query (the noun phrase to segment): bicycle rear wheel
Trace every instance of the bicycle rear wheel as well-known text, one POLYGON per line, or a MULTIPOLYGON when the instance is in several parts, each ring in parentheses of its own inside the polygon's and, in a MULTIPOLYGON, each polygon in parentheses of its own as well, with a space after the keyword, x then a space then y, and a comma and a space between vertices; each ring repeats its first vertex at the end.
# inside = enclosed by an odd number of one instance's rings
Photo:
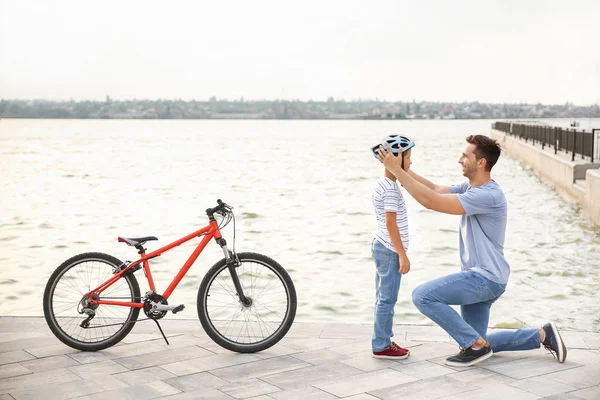
POLYGON ((224 348, 241 353, 252 353, 269 348, 283 338, 291 326, 295 317, 297 302, 296 292, 291 279, 283 267, 271 258, 257 253, 238 253, 240 264, 235 268, 245 294, 252 302, 248 307, 240 302, 225 259, 220 260, 208 271, 199 288, 197 305, 199 317, 204 329, 211 339, 224 348))
MULTIPOLYGON (((43 299, 43 307, 45 318, 49 327, 56 337, 70 347, 84 351, 96 351, 110 347, 122 340, 132 329, 140 312, 139 308, 109 305, 89 306, 95 312, 87 327, 81 327, 82 322, 88 318, 87 314, 79 312, 85 307, 84 303, 88 293, 109 279, 114 273, 115 268, 123 264, 117 258, 101 253, 84 253, 73 257, 61 264, 52 275, 47 283, 43 299)), ((103 292, 99 299, 129 302, 140 302, 140 289, 137 281, 133 274, 126 274, 103 292)))

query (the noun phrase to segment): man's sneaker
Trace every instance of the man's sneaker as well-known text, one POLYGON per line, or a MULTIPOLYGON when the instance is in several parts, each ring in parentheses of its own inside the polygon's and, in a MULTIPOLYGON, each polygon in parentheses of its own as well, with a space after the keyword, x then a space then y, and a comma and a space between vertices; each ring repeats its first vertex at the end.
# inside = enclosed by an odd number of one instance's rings
POLYGON ((404 350, 407 354, 408 355, 410 355, 410 350, 406 348, 404 348, 400 346, 394 342, 392 340, 391 344, 399 348, 400 350, 404 350))
POLYGON ((405 359, 408 357, 408 353, 406 349, 401 348, 392 342, 385 350, 376 352, 377 351, 373 351, 373 358, 399 359, 405 359))
POLYGON ((449 366, 460 367, 464 367, 471 366, 487 359, 493 355, 492 347, 488 345, 474 351, 471 347, 461 350, 460 353, 454 356, 447 358, 445 364, 449 366))
POLYGON ((545 334, 545 338, 542 344, 557 360, 558 362, 562 363, 565 361, 567 354, 567 350, 565 345, 562 339, 554 322, 550 322, 542 326, 545 334))

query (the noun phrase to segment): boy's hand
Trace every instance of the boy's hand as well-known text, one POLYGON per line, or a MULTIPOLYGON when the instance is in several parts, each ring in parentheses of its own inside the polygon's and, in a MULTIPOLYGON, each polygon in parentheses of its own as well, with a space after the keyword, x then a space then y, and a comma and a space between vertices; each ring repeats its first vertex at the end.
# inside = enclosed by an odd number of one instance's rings
POLYGON ((400 267, 399 271, 401 274, 405 274, 409 272, 410 270, 410 261, 407 256, 400 256, 399 261, 400 263, 400 267))

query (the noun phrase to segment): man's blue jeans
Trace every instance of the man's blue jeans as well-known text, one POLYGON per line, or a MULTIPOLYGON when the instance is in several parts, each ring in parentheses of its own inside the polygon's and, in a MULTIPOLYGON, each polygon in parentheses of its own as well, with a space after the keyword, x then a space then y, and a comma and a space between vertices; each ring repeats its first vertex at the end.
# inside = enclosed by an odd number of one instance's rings
POLYGON ((468 348, 481 337, 489 341, 494 352, 535 349, 540 347, 540 338, 539 329, 533 328, 529 329, 505 330, 494 332, 487 334, 490 310, 491 306, 504 292, 506 285, 493 282, 476 271, 463 271, 432 280, 420 285, 413 291, 412 298, 413 302, 418 309, 441 327, 464 349, 468 348), (461 305, 461 316, 450 305, 461 305))
POLYGON ((375 282, 376 284, 376 297, 374 317, 374 329, 372 339, 372 351, 383 351, 390 345, 393 334, 392 327, 393 323, 394 309, 397 300, 401 279, 401 274, 399 271, 399 258, 397 253, 388 249, 376 239, 373 240, 372 253, 376 268, 375 282))

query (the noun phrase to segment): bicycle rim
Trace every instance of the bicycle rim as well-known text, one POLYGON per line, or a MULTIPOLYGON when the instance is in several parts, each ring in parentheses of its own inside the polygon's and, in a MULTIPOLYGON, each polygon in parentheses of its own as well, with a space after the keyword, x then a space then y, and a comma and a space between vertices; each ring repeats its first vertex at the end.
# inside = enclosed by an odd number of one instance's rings
MULTIPOLYGON (((87 314, 81 314, 81 301, 90 291, 109 279, 113 274, 113 263, 98 257, 79 260, 66 267, 54 280, 49 295, 50 312, 52 320, 59 335, 64 336, 64 342, 76 348, 84 350, 94 350, 110 346, 122 339, 129 331, 139 312, 138 309, 121 306, 101 305, 96 308, 94 318, 90 320, 87 328, 81 327, 81 323, 87 318, 87 314)), ((136 293, 137 281, 134 285, 134 277, 124 277, 117 281, 103 292, 100 299, 117 301, 134 302, 139 293, 136 293)))
POLYGON ((295 289, 289 277, 283 268, 266 256, 239 254, 240 264, 236 270, 245 295, 252 301, 251 306, 244 306, 240 302, 228 268, 224 264, 213 270, 213 274, 208 275, 203 294, 205 316, 209 334, 213 332, 212 338, 219 344, 231 350, 242 352, 254 352, 270 347, 282 338, 289 328, 295 315, 296 301, 295 289))

